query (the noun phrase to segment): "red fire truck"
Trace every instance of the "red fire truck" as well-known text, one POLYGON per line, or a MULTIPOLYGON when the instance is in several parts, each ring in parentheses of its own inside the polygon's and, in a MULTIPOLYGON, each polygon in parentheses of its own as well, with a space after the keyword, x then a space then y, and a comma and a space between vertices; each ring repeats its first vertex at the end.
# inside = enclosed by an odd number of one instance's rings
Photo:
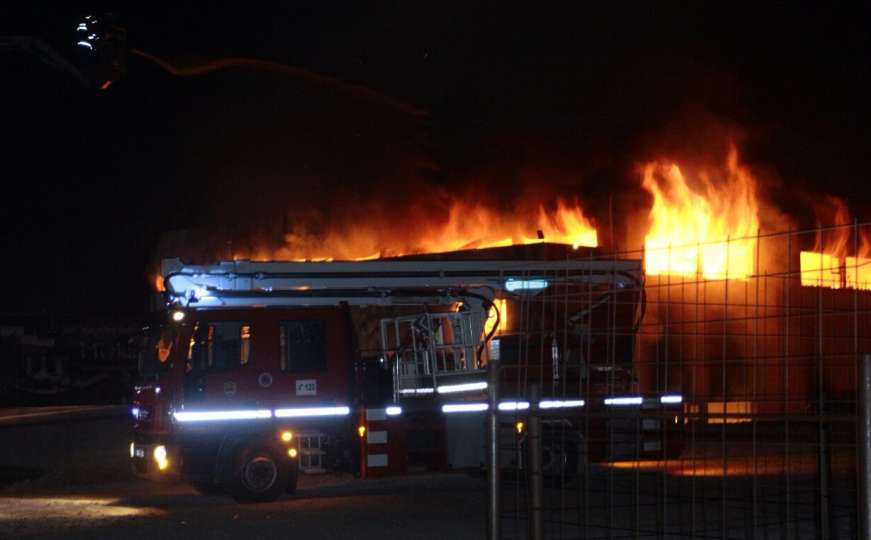
MULTIPOLYGON (((680 396, 633 396, 632 357, 645 301, 641 261, 598 258, 594 251, 582 257, 568 246, 540 244, 366 261, 330 262, 274 262, 230 261, 209 265, 189 265, 175 258, 162 262, 166 307, 164 322, 149 329, 150 353, 133 407, 135 425, 129 453, 137 473, 148 476, 180 475, 202 492, 224 490, 240 501, 267 501, 295 490, 299 473, 343 468, 366 476, 478 466, 484 462, 482 413, 488 409, 488 365, 499 365, 498 406, 510 433, 522 432, 523 418, 531 409, 549 416, 562 435, 548 445, 545 473, 571 478, 582 460, 613 458, 621 407, 673 408, 680 415, 680 396), (530 402, 530 381, 537 384, 540 400, 530 402), (587 438, 580 436, 582 417, 587 438)), ((658 456, 667 450, 657 436, 633 451, 658 456)))

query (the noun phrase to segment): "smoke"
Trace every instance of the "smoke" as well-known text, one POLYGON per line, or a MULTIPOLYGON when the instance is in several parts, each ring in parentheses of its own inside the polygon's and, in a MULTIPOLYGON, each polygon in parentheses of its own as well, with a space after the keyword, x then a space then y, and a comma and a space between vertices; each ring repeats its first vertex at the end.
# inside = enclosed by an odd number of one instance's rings
MULTIPOLYGON (((651 196, 643 191, 638 166, 648 162, 679 163, 700 195, 722 187, 726 157, 734 145, 759 186, 759 224, 725 236, 749 236, 793 227, 788 215, 802 215, 782 206, 780 196, 796 198, 777 177, 777 163, 766 150, 768 132, 742 107, 740 85, 724 74, 671 56, 602 75, 601 80, 564 107, 545 107, 553 97, 551 90, 521 79, 508 93, 487 93, 486 99, 460 103, 425 126, 426 113, 367 88, 273 62, 243 58, 223 58, 181 67, 139 50, 132 51, 177 77, 191 77, 234 68, 250 68, 289 75, 289 82, 300 81, 311 90, 331 89, 336 92, 267 91, 284 98, 280 109, 248 96, 253 91, 246 87, 231 109, 203 111, 203 120, 188 136, 190 166, 186 176, 203 178, 191 203, 183 206, 205 214, 198 224, 182 223, 176 238, 159 247, 160 256, 185 255, 196 245, 194 259, 363 257, 418 252, 446 228, 478 216, 480 205, 488 216, 530 215, 522 220, 530 236, 536 235, 538 207, 562 200, 578 204, 597 227, 606 249, 641 250, 649 222, 651 196), (381 105, 402 113, 387 119, 381 105), (602 111, 589 115, 590 103, 602 111), (353 97, 340 104, 332 98, 353 97)), ((474 223, 481 229, 501 229, 482 219, 474 223)), ((741 204, 743 199, 732 197, 723 201, 726 208, 741 204)))

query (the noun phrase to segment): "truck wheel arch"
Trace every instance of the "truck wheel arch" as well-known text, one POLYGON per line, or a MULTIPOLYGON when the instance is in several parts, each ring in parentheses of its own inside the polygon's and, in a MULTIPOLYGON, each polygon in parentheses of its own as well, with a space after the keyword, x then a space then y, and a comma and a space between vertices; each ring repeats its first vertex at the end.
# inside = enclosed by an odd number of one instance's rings
POLYGON ((222 486, 228 486, 232 483, 238 455, 247 448, 257 446, 269 448, 277 457, 284 454, 285 450, 277 441, 271 429, 268 433, 253 434, 249 433, 229 433, 224 436, 219 447, 216 457, 214 476, 216 483, 222 486))

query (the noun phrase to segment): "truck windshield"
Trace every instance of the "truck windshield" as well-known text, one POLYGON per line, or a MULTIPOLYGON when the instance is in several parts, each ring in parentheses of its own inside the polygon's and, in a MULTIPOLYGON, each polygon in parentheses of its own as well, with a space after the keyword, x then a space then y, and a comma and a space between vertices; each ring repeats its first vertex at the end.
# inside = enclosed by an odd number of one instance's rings
POLYGON ((178 336, 175 327, 166 326, 164 327, 156 327, 148 329, 144 337, 143 344, 139 352, 139 371, 141 378, 145 381, 152 381, 157 379, 159 375, 168 371, 171 366, 172 352, 177 344, 178 336))

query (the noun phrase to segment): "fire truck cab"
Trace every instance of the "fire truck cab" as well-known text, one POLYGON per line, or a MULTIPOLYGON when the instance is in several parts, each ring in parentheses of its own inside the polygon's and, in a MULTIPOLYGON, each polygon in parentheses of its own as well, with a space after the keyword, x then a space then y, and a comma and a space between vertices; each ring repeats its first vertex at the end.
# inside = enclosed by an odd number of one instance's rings
MULTIPOLYGON (((162 262, 166 304, 165 323, 151 329, 147 375, 136 389, 134 438, 129 451, 136 473, 148 476, 180 475, 202 492, 225 491, 242 502, 267 501, 294 490, 300 473, 342 468, 366 476, 475 464, 476 458, 449 449, 470 446, 451 443, 451 426, 469 432, 468 426, 444 420, 454 412, 487 410, 487 370, 491 362, 500 362, 499 411, 510 415, 509 427, 528 410, 565 410, 593 406, 591 393, 615 392, 616 373, 631 371, 633 343, 644 307, 641 261, 570 258, 565 246, 537 245, 357 262, 269 262, 229 261, 211 265, 188 265, 175 258, 162 262), (545 328, 523 313, 544 307, 549 294, 572 298, 545 328), (524 382, 532 379, 544 382, 540 402, 530 403, 524 382), (606 391, 598 387, 598 379, 611 381, 606 391)), ((563 461, 577 461, 578 449, 563 450, 563 461)), ((616 386, 618 393, 631 390, 630 376, 616 386)))

